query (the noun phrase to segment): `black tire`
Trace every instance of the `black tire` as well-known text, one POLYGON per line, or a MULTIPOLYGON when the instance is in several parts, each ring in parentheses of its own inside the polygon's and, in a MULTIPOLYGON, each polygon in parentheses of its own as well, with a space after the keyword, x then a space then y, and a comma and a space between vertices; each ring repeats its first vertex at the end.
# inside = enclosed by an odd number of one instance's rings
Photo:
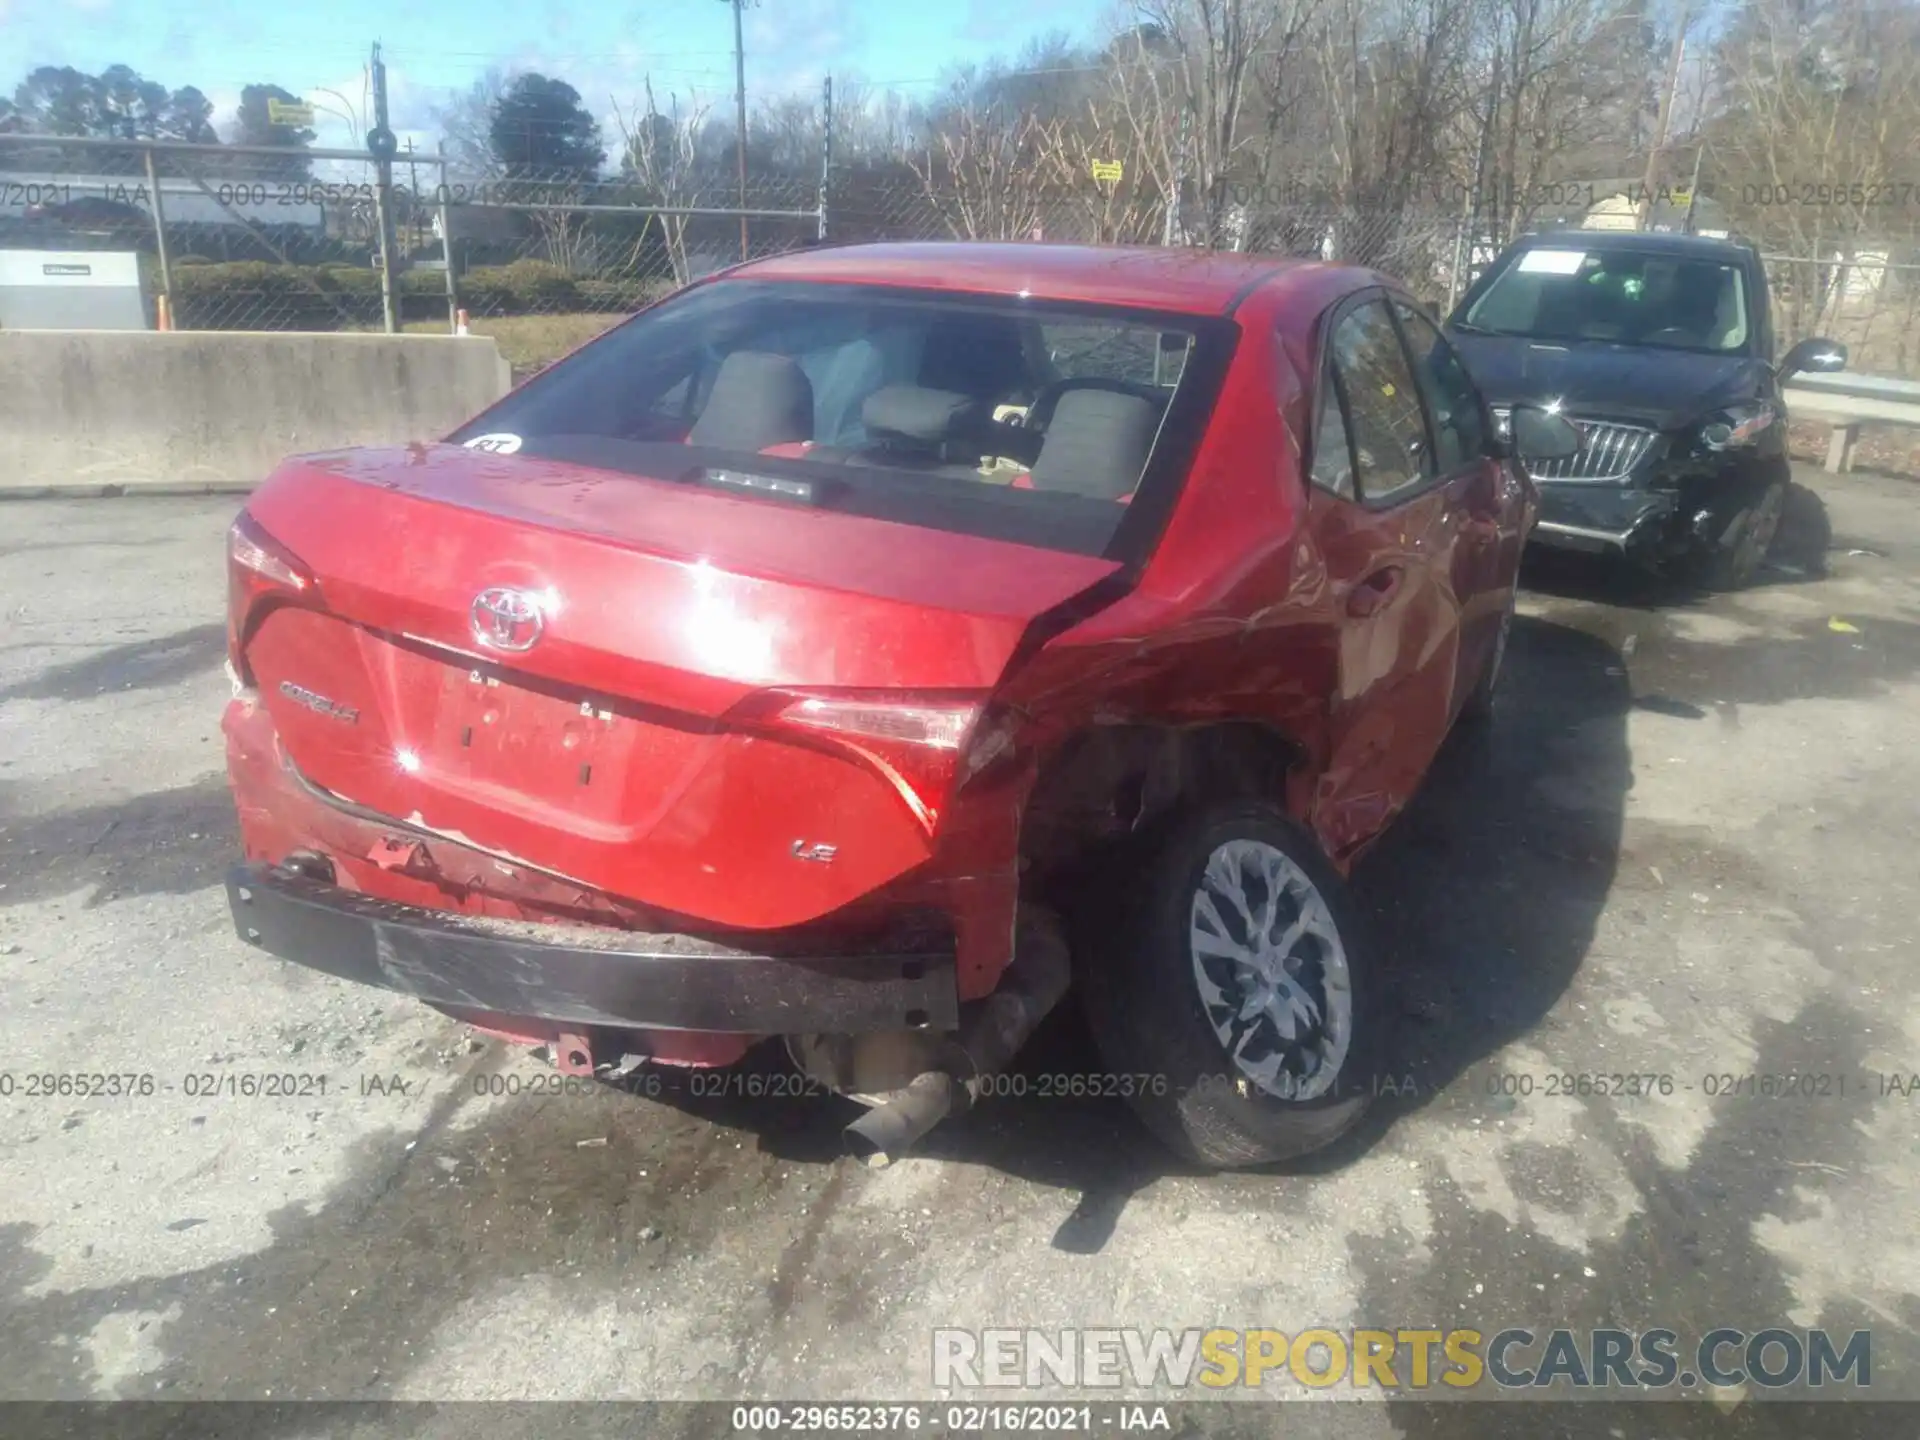
POLYGON ((1517 590, 1510 594, 1500 621, 1500 627, 1495 647, 1488 664, 1463 704, 1459 720, 1464 724, 1482 726, 1491 723, 1496 714, 1499 682, 1502 675, 1517 603, 1517 590))
MULTIPOLYGON (((1360 1119, 1372 1097, 1381 1033, 1373 952, 1346 887, 1308 834, 1276 809, 1259 803, 1233 802, 1206 808, 1172 823, 1129 878, 1132 895, 1106 942, 1081 958, 1078 988, 1091 1030, 1110 1074, 1133 1077, 1130 1100, 1146 1126, 1175 1152, 1207 1168, 1234 1169, 1294 1158, 1327 1146, 1360 1119), (1319 1069, 1331 1082, 1317 1093, 1283 1096, 1249 1078, 1217 1033, 1201 995, 1191 935, 1198 893, 1215 852, 1235 840, 1278 851, 1323 903, 1344 962, 1351 1000, 1345 1058, 1319 1069)), ((1264 981, 1284 996, 1288 979, 1325 1014, 1330 994, 1316 960, 1330 951, 1310 934, 1292 952, 1302 971, 1264 981)), ((1273 1056, 1278 1032, 1264 1013, 1251 1023, 1266 1028, 1242 1049, 1273 1056)), ((1312 1091, 1312 1075, 1304 1084, 1279 1088, 1312 1091)))
POLYGON ((1788 496, 1790 477, 1784 464, 1770 472, 1736 512, 1721 541, 1702 559, 1700 582, 1713 591, 1735 591, 1752 584, 1773 545, 1788 496))

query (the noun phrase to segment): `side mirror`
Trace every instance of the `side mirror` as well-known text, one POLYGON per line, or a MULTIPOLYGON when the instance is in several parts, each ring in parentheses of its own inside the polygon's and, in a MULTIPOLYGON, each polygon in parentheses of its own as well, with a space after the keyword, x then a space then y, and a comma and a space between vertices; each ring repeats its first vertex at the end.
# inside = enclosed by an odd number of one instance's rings
POLYGON ((1845 369, 1849 357, 1846 346, 1825 338, 1809 338, 1793 346, 1777 367, 1776 376, 1783 384, 1789 376, 1798 373, 1834 373, 1845 369))
POLYGON ((1535 405, 1515 405, 1510 416, 1511 449, 1515 457, 1525 462, 1555 461, 1574 458, 1579 452, 1581 442, 1579 432, 1564 416, 1535 405))

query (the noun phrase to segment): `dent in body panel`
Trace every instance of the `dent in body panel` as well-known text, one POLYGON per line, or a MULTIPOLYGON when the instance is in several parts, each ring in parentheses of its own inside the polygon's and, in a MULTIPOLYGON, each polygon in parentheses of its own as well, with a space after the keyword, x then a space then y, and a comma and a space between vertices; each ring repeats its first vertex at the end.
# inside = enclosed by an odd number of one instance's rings
MULTIPOLYGON (((1053 641, 1015 681, 1010 691, 1049 717, 1039 747, 1062 746, 1083 729, 1103 726, 1180 733, 1207 727, 1256 727, 1290 755, 1285 777, 1265 776, 1269 797, 1310 827, 1335 865, 1345 869, 1409 801, 1450 726, 1460 677, 1460 603, 1451 569, 1449 496, 1441 487, 1393 512, 1371 512, 1312 490, 1304 473, 1311 430, 1315 324, 1339 293, 1285 289, 1255 293, 1237 316, 1247 336, 1281 335, 1280 345, 1241 343, 1213 421, 1159 547, 1130 594, 1053 641), (1398 565, 1412 581, 1390 604, 1363 618, 1347 612, 1356 585, 1378 569, 1398 565), (1426 552, 1443 549, 1445 564, 1429 564, 1426 552)), ((1093 762, 1083 783, 1097 792, 1126 761, 1093 762)), ((1029 828, 1072 827, 1039 812, 1029 828)))

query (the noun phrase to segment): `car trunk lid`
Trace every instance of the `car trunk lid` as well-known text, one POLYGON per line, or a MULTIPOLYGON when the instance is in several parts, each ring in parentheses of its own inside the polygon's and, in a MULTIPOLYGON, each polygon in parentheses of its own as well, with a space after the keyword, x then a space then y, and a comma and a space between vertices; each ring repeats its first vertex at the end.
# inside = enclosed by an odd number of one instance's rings
POLYGON ((940 805, 925 806, 873 749, 821 746, 819 733, 740 722, 766 691, 983 698, 999 680, 1034 621, 1117 571, 1114 562, 530 459, 436 445, 307 457, 284 466, 249 502, 249 515, 311 574, 319 602, 272 608, 245 639, 244 659, 297 773, 333 797, 601 889, 730 925, 791 924, 830 911, 928 856, 940 805))

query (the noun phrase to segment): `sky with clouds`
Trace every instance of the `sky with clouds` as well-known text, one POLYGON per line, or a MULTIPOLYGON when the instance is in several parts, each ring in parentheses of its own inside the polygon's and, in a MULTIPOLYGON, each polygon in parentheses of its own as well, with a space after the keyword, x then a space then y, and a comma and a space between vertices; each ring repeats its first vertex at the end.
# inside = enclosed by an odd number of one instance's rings
MULTIPOLYGON (((490 68, 539 70, 571 82, 598 115, 629 107, 650 74, 655 91, 726 102, 733 92, 731 7, 723 0, 678 0, 638 7, 596 0, 548 0, 484 7, 473 0, 333 0, 326 6, 257 0, 0 0, 0 94, 40 64, 69 65, 92 73, 120 62, 170 87, 198 85, 216 104, 216 126, 225 131, 244 84, 275 83, 337 112, 366 113, 365 67, 370 41, 382 42, 395 131, 430 146, 434 111, 490 68)), ((1107 28, 1114 0, 757 0, 744 14, 748 98, 783 93, 818 94, 823 76, 858 76, 914 94, 925 94, 951 65, 1016 53, 1029 40, 1058 29, 1089 36, 1107 28)), ((348 121, 320 114, 321 145, 347 144, 348 121)))

